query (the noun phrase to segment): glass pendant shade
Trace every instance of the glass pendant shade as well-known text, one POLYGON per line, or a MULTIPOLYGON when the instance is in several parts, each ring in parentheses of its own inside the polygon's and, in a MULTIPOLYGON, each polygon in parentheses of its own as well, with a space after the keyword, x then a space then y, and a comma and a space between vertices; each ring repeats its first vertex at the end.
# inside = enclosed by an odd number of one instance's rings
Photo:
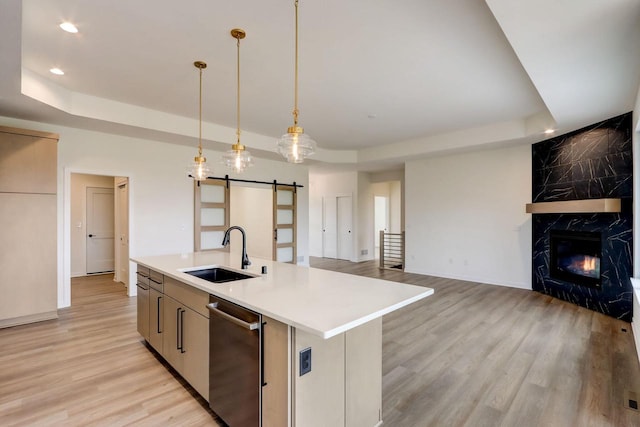
POLYGON ((194 157, 194 162, 190 164, 187 169, 189 174, 193 177, 193 179, 197 181, 201 181, 206 180, 209 175, 211 170, 206 162, 206 158, 201 156, 194 157))
POLYGON ((247 168, 253 166, 253 159, 249 151, 243 149, 233 148, 225 152, 222 157, 222 162, 230 169, 237 173, 241 173, 247 168))
POLYGON ((298 14, 299 1, 294 0, 295 10, 295 44, 294 93, 293 126, 289 127, 286 133, 277 141, 277 151, 286 158, 289 163, 302 163, 306 157, 313 155, 316 149, 316 143, 308 135, 304 133, 304 129, 298 125, 298 118, 299 114, 298 103, 298 14))
POLYGON ((240 141, 241 134, 240 123, 240 41, 246 37, 246 33, 244 30, 237 28, 233 28, 230 33, 232 37, 236 39, 237 51, 237 109, 236 113, 237 121, 237 131, 236 129, 237 142, 232 145, 231 149, 225 152, 222 157, 222 162, 230 169, 237 173, 241 173, 247 168, 253 166, 253 159, 250 153, 240 141))
POLYGON ((188 166, 187 171, 192 178, 196 181, 202 181, 207 179, 211 171, 202 152, 202 77, 203 71, 208 65, 202 61, 195 61, 194 65, 199 71, 199 125, 198 148, 198 154, 194 159, 193 163, 188 166))
POLYGON ((289 163, 301 163, 308 157, 315 153, 316 147, 316 143, 309 135, 305 134, 303 128, 297 127, 288 128, 288 133, 285 134, 279 139, 277 144, 279 153, 286 158, 289 163))

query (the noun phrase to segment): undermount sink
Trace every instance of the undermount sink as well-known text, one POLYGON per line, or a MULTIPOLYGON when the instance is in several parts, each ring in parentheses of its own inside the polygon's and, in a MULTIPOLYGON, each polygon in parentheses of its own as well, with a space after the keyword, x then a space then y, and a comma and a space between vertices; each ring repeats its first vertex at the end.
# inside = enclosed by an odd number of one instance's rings
POLYGON ((188 271, 183 271, 187 274, 215 283, 221 283, 252 278, 256 277, 254 276, 218 267, 213 267, 204 269, 188 271))

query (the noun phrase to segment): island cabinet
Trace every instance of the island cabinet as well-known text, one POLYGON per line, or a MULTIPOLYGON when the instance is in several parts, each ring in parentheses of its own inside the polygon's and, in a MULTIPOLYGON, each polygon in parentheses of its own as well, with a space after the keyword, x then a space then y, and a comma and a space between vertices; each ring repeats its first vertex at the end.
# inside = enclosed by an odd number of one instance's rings
MULTIPOLYGON (((252 258, 253 265, 242 272, 238 259, 225 252, 211 252, 165 255, 132 259, 140 265, 155 270, 164 274, 162 291, 154 288, 154 282, 150 280, 149 313, 149 336, 151 341, 155 328, 161 329, 162 356, 208 401, 209 380, 214 390, 217 376, 209 376, 209 336, 214 337, 212 343, 216 344, 222 330, 210 329, 208 306, 210 296, 238 305, 261 315, 260 342, 259 374, 251 373, 250 387, 259 392, 260 427, 380 427, 382 423, 382 316, 433 294, 433 289, 252 258), (223 267, 252 277, 235 281, 213 283, 188 273, 213 266, 223 267)), ((239 345, 229 345, 235 351, 244 351, 239 345)))
POLYGON ((148 342, 157 352, 162 352, 163 342, 164 318, 164 294, 161 292, 151 287, 149 291, 149 337, 148 342))
POLYGON ((380 426, 382 422, 381 380, 382 376, 382 344, 381 340, 382 326, 382 319, 378 318, 328 339, 296 329, 292 331, 291 359, 292 371, 291 391, 295 399, 291 425, 310 427, 332 426, 367 427, 380 426), (311 371, 300 376, 300 352, 311 348, 311 371))
POLYGON ((350 427, 374 427, 382 424, 381 402, 382 344, 381 338, 382 328, 381 317, 331 338, 325 339, 292 327, 263 315, 264 351, 263 355, 264 381, 262 388, 262 427, 302 426, 307 427, 345 426, 350 427), (312 370, 300 376, 300 351, 312 349, 312 370))
POLYGON ((150 337, 149 336, 149 269, 142 266, 138 266, 137 273, 137 327, 138 333, 148 341, 150 337))
POLYGON ((209 294, 165 276, 164 286, 163 321, 162 355, 169 364, 180 373, 182 377, 194 387, 198 393, 208 400, 209 390, 209 315, 206 306, 209 300, 209 294))
POLYGON ((149 336, 147 340, 152 347, 158 352, 162 352, 163 340, 164 308, 164 289, 163 285, 164 281, 164 276, 160 273, 150 269, 149 274, 149 336))
POLYGON ((209 388, 208 370, 209 366, 209 323, 207 306, 209 294, 165 276, 157 271, 139 265, 137 271, 138 296, 137 300, 137 323, 138 331, 153 348, 201 395, 208 400, 209 388))

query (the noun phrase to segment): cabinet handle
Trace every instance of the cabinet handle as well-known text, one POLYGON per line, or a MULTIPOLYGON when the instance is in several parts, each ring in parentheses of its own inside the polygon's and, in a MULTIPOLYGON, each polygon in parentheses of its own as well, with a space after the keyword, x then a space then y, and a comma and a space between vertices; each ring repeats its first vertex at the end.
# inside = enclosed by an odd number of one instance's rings
POLYGON ((160 325, 160 308, 161 296, 158 296, 157 299, 157 332, 158 334, 162 333, 162 331, 160 325))
POLYGON ((180 309, 180 349, 181 353, 185 353, 187 351, 185 350, 184 349, 184 341, 183 343, 184 337, 184 318, 183 316, 186 310, 180 309))
POLYGON ((265 329, 266 331, 265 325, 268 323, 263 321, 262 325, 260 337, 260 375, 261 379, 260 380, 263 387, 267 385, 267 382, 265 382, 265 366, 264 368, 265 362, 264 348, 265 334, 265 329))
POLYGON ((180 322, 180 308, 177 308, 176 315, 176 344, 177 350, 181 350, 181 342, 180 335, 181 331, 180 322))

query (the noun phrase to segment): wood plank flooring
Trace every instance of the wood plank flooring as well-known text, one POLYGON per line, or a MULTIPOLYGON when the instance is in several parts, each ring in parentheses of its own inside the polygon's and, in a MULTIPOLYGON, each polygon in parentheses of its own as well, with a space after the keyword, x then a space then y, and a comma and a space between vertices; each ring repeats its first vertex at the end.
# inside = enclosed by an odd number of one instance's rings
MULTIPOLYGON (((629 324, 531 291, 409 274, 390 270, 378 271, 374 262, 354 263, 313 258, 312 263, 315 267, 431 287, 437 291, 433 296, 383 317, 383 417, 385 426, 402 427, 437 426, 640 426, 640 413, 623 407, 625 392, 640 392, 640 374, 629 324)), ((0 330, 0 426, 68 426, 171 425, 212 426, 223 425, 208 408, 207 403, 146 346, 136 331, 136 300, 125 296, 124 288, 109 275, 72 279, 72 307, 59 311, 60 319, 0 330)))
POLYGON ((156 355, 145 344, 136 329, 136 299, 127 297, 122 284, 114 282, 111 274, 72 279, 72 307, 59 310, 59 319, 0 330, 0 426, 122 426, 126 425, 175 426, 223 425, 208 408, 208 403, 203 399, 156 355))
POLYGON ((383 317, 383 418, 386 425, 397 427, 432 426, 616 426, 640 426, 640 413, 624 407, 625 391, 640 392, 640 374, 630 324, 532 291, 410 274, 392 270, 379 270, 374 261, 355 264, 344 261, 312 258, 311 264, 316 267, 430 287, 435 289, 434 295, 383 317))

